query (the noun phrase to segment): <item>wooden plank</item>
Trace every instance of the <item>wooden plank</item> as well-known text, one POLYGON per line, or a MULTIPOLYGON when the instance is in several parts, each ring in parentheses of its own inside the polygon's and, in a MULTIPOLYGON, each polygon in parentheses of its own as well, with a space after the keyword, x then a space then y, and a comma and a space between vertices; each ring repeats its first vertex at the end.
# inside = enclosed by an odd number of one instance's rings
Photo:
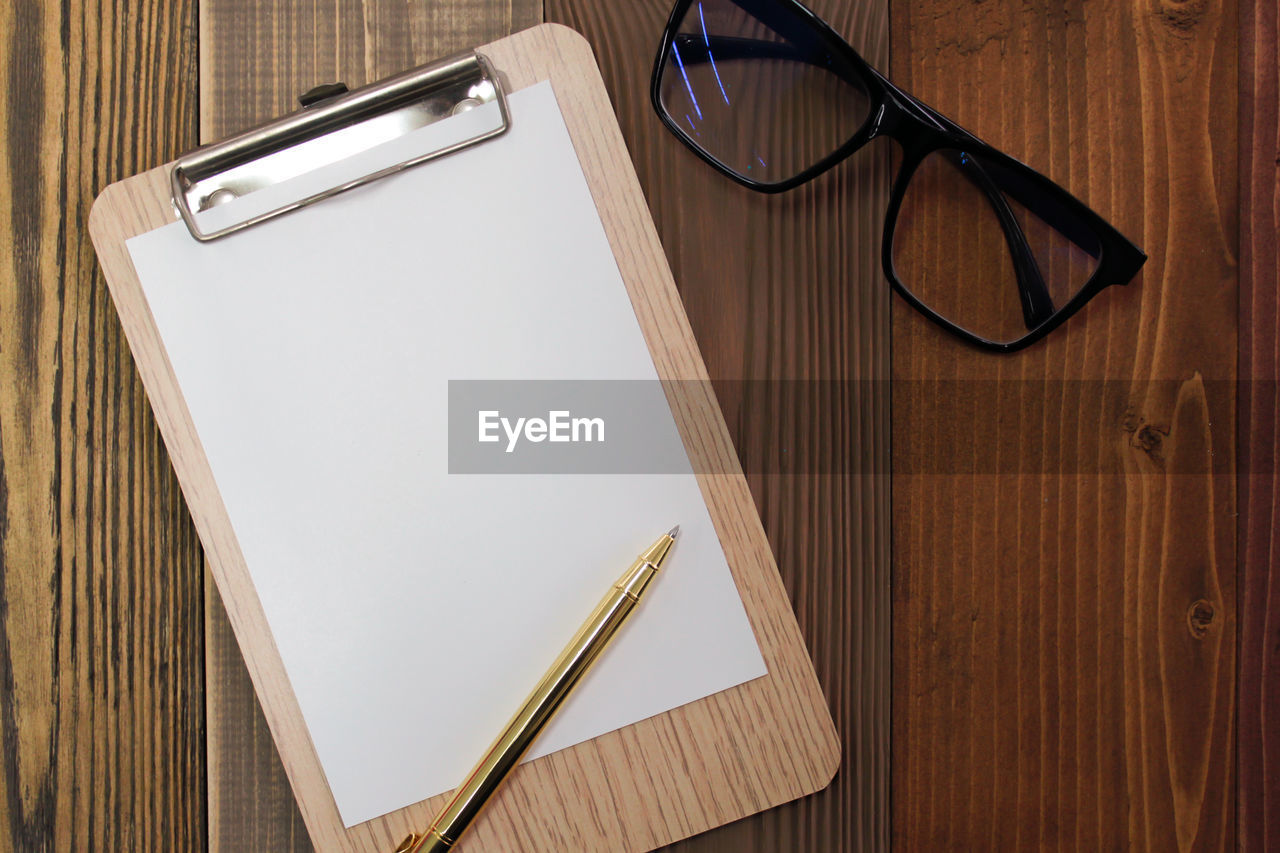
MULTIPOLYGON (((888 290, 877 262, 882 218, 887 200, 887 158, 881 149, 866 150, 817 182, 781 196, 764 196, 735 186, 701 163, 661 126, 649 103, 649 76, 671 3, 665 0, 613 4, 591 0, 547 0, 547 17, 581 31, 591 41, 689 315, 844 745, 844 765, 831 786, 816 795, 709 832, 677 846, 682 851, 786 851, 885 850, 888 842, 889 555, 888 516, 888 290)), ((873 64, 887 68, 888 3, 820 1, 809 3, 873 64)))
MULTIPOLYGON (((207 0, 200 5, 201 140, 213 141, 293 110, 297 95, 318 83, 342 80, 353 88, 422 62, 490 41, 542 21, 541 0, 455 0, 418 4, 334 0, 262 4, 248 0, 207 0)), ((312 847, 215 588, 209 582, 206 614, 210 851, 306 851, 312 847)))
POLYGON ((196 142, 194 1, 5 3, 0 8, 0 162, 4 171, 0 205, 0 643, 0 849, 20 851, 87 850, 199 850, 205 842, 200 550, 85 230, 90 204, 104 185, 173 157, 196 142))
MULTIPOLYGON (((962 346, 904 304, 894 305, 894 631, 893 840, 898 849, 1218 850, 1234 846, 1236 294, 1236 9, 1233 0, 1142 5, 1000 0, 976 5, 962 0, 896 1, 892 7, 895 81, 1008 153, 1047 173, 1141 244, 1151 257, 1135 284, 1105 292, 1046 341, 1013 357, 992 356, 962 346)), ((937 248, 914 255, 921 268, 955 277, 956 250, 941 233, 937 248)), ((968 251, 974 270, 994 259, 968 251)))
POLYGON ((1239 792, 1240 849, 1252 853, 1280 848, 1280 580, 1275 567, 1280 560, 1280 545, 1276 538, 1280 493, 1276 464, 1280 457, 1280 434, 1276 421, 1280 359, 1276 333, 1280 325, 1280 257, 1275 240, 1280 227, 1280 81, 1280 21, 1274 1, 1248 0, 1241 4, 1240 85, 1240 333, 1239 472, 1240 623, 1239 792))

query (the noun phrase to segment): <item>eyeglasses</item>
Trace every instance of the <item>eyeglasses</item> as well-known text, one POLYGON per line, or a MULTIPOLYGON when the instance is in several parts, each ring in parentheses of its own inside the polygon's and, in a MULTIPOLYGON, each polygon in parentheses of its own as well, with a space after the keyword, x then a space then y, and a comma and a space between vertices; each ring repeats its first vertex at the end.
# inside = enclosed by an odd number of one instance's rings
POLYGON ((654 68, 650 92, 655 109, 667 128, 704 160, 737 183, 766 194, 789 190, 825 172, 879 135, 894 139, 902 148, 884 224, 881 264, 893 288, 919 311, 950 332, 984 349, 1012 353, 1046 336, 1108 285, 1129 283, 1147 256, 1093 211, 1044 176, 985 143, 898 88, 871 67, 823 21, 795 0, 678 0, 670 16, 654 68))

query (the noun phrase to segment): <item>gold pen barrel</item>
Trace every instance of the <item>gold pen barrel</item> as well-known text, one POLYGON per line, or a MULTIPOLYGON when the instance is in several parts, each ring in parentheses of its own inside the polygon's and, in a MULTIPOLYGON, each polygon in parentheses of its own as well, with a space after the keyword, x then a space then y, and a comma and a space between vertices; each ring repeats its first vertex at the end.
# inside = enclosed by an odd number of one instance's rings
POLYGON ((597 659, 638 602, 658 571, 674 543, 674 532, 663 536, 634 562, 609 591, 468 776, 449 803, 425 833, 409 835, 397 849, 395 853, 442 853, 450 848, 526 753, 541 731, 597 659))

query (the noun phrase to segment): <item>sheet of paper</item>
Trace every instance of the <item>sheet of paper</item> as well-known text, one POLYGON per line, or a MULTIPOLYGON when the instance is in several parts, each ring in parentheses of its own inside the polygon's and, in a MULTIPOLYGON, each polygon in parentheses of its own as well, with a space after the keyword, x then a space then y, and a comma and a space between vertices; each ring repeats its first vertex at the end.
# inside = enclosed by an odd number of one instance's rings
POLYGON ((130 240, 127 244, 343 820, 351 826, 455 787, 622 569, 662 532, 679 522, 683 532, 667 573, 530 755, 548 754, 765 674, 765 668, 695 479, 684 475, 449 475, 446 450, 447 386, 450 379, 656 379, 654 368, 549 83, 512 94, 513 127, 505 136, 210 244, 199 244, 177 223, 130 240))

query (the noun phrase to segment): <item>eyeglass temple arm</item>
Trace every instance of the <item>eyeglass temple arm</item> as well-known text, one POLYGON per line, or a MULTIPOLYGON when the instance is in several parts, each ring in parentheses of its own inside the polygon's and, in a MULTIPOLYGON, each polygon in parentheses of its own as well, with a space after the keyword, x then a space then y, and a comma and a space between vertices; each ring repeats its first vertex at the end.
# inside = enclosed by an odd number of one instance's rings
MULTIPOLYGON (((1140 270, 1147 260, 1145 253, 1111 225, 1048 178, 1016 160, 1008 158, 1011 162, 1007 164, 998 160, 988 160, 984 169, 1003 195, 1016 201, 1100 264, 1097 272, 1105 275, 1105 284, 1127 284, 1140 270), (1084 214, 1071 210, 1066 201, 1071 202, 1083 209, 1084 214), (1104 259, 1104 243, 1109 240, 1108 253, 1104 259)), ((885 82, 932 122, 946 132, 969 137, 973 135, 914 97, 891 84, 885 82)))
MULTIPOLYGON (((1101 245, 1097 235, 1078 218, 1047 198, 1043 189, 1034 186, 1015 171, 989 163, 985 171, 991 176, 995 165, 992 181, 999 190, 1015 200, 1092 257, 1098 259, 1101 253, 1101 245)), ((886 80, 885 82, 935 125, 946 132, 964 136, 974 136, 970 132, 886 80)), ((1019 163, 1027 172, 1035 172, 1031 168, 1019 163)))
MULTIPOLYGON (((955 151, 951 157, 954 165, 987 196, 996 214, 1014 257, 1019 295, 1027 328, 1033 329, 1053 314, 1054 307, 1041 273, 1021 227, 996 183, 976 159, 955 151)), ((675 36, 677 53, 682 63, 691 65, 706 62, 714 62, 716 57, 723 61, 746 59, 785 59, 827 68, 843 80, 860 88, 864 85, 851 64, 839 62, 838 57, 824 51, 820 54, 805 52, 789 43, 728 36, 700 36, 696 34, 679 34, 675 36)), ((936 116, 933 111, 911 98, 913 104, 936 116)))
POLYGON ((984 192, 994 209, 1013 257, 1016 278, 1025 324, 1030 331, 1052 316, 1055 309, 1038 264, 1025 236, 1004 195, 997 187, 985 168, 973 157, 965 152, 949 148, 944 154, 962 174, 984 192))

